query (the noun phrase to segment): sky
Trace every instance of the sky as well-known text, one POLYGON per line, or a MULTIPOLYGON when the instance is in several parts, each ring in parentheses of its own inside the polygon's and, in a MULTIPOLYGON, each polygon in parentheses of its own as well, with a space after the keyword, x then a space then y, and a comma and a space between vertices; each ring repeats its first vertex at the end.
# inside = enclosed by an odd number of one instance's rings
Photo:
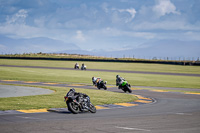
MULTIPOLYGON (((147 47, 153 42, 171 40, 186 42, 200 42, 200 0, 0 0, 0 35, 12 39, 29 39, 41 37, 60 41, 76 45, 82 50, 94 51, 95 50, 116 51, 142 48, 147 47)), ((0 49, 6 48, 7 43, 2 43, 0 39, 0 49)), ((61 49, 66 49, 62 45, 61 49)))

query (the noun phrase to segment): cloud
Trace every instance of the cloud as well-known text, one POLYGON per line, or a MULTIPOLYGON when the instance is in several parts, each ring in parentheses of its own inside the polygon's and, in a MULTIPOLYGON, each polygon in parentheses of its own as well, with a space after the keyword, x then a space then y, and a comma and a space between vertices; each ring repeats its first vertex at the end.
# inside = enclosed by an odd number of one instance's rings
POLYGON ((193 25, 187 23, 183 21, 175 20, 173 21, 167 20, 163 21, 153 22, 144 22, 134 25, 132 28, 136 30, 174 30, 172 31, 177 30, 189 30, 198 31, 200 30, 200 26, 199 24, 193 25))
POLYGON ((46 37, 54 39, 63 40, 62 36, 64 36, 65 34, 65 40, 69 39, 68 38, 66 39, 66 30, 64 29, 59 29, 58 27, 52 28, 47 26, 49 21, 47 21, 46 16, 32 19, 34 24, 35 25, 29 24, 31 23, 26 23, 26 20, 29 15, 27 10, 23 9, 21 9, 12 15, 6 17, 6 21, 4 23, 0 23, 0 34, 5 35, 12 38, 27 38, 42 37, 46 37))
POLYGON ((2 44, 0 44, 0 49, 6 49, 6 46, 2 44))
POLYGON ((44 17, 40 17, 42 18, 38 18, 34 19, 34 24, 35 22, 36 26, 40 27, 44 27, 46 22, 46 18, 44 17))
POLYGON ((113 23, 121 24, 123 22, 124 24, 124 22, 126 23, 131 22, 134 18, 137 12, 136 11, 134 8, 120 9, 112 8, 110 11, 112 15, 111 18, 113 19, 111 19, 113 23))
POLYGON ((180 15, 180 12, 176 11, 176 8, 174 4, 173 3, 172 4, 170 0, 158 0, 157 3, 158 4, 153 7, 153 11, 160 17, 161 16, 165 16, 163 15, 170 14, 171 13, 180 15))
POLYGON ((200 41, 200 32, 197 32, 190 31, 183 33, 183 35, 181 36, 185 36, 184 39, 191 40, 196 40, 200 41))
POLYGON ((102 35, 106 37, 113 37, 111 38, 115 37, 118 38, 124 37, 137 38, 147 39, 151 39, 155 37, 155 34, 150 32, 145 32, 135 31, 131 31, 121 30, 114 28, 106 27, 108 28, 106 28, 99 30, 94 30, 90 32, 91 35, 95 35, 102 36, 102 35))
POLYGON ((15 23, 24 24, 25 22, 25 20, 28 15, 28 11, 24 9, 20 9, 17 13, 11 16, 10 18, 8 15, 6 19, 7 23, 7 24, 11 24, 15 23))
POLYGON ((119 9, 119 12, 127 12, 131 15, 131 19, 127 20, 130 21, 135 17, 135 16, 137 12, 136 11, 134 8, 129 8, 131 9, 119 9))
POLYGON ((101 6, 101 7, 103 10, 104 11, 107 13, 109 12, 108 5, 107 3, 103 3, 101 6))
POLYGON ((39 34, 41 30, 41 29, 31 26, 27 25, 26 23, 26 19, 28 16, 28 11, 24 9, 21 9, 19 10, 15 13, 13 15, 9 16, 6 17, 6 22, 4 23, 0 23, 0 34, 6 34, 12 37, 17 38, 23 37, 25 38, 29 38, 35 36, 33 35, 39 36, 39 34))
POLYGON ((100 5, 101 8, 104 12, 105 13, 104 18, 106 19, 107 17, 112 19, 110 20, 114 23, 120 23, 124 21, 125 19, 125 23, 127 23, 133 20, 137 12, 136 11, 134 8, 127 8, 123 9, 112 7, 109 6, 109 4, 104 2, 105 3, 102 3, 101 7, 100 5))
POLYGON ((28 25, 18 24, 11 24, 7 25, 0 25, 0 34, 6 34, 15 38, 25 38, 38 37, 42 34, 41 33, 42 30, 38 28, 29 26, 28 25))
POLYGON ((81 30, 77 30, 79 31, 76 31, 76 37, 75 38, 82 42, 86 40, 81 30))

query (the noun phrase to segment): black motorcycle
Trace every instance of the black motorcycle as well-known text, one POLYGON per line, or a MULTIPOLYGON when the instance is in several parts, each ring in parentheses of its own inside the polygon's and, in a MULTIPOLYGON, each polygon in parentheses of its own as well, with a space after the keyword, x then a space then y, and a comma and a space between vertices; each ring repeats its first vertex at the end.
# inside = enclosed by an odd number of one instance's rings
POLYGON ((74 89, 70 89, 70 90, 64 98, 65 98, 65 101, 67 105, 69 111, 75 114, 78 114, 80 112, 85 112, 90 111, 92 113, 96 113, 96 108, 90 101, 90 97, 85 94, 75 92, 75 90, 74 89))
POLYGON ((106 83, 108 82, 105 82, 102 80, 98 82, 97 85, 98 90, 99 89, 104 88, 102 89, 107 90, 106 83))

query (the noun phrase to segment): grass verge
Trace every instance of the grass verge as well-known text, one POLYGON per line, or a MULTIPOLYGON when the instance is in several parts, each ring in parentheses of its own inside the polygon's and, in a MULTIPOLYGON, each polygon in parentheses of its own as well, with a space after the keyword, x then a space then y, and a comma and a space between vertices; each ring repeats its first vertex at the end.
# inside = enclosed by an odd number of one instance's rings
POLYGON ((194 88, 199 89, 200 87, 200 77, 184 76, 161 75, 145 74, 124 73, 108 72, 97 72, 91 71, 69 70, 45 69, 27 68, 7 67, 0 67, 0 80, 11 80, 28 81, 45 82, 66 83, 84 83, 89 85, 93 84, 91 79, 93 76, 97 77, 101 77, 103 80, 108 81, 108 84, 115 84, 116 75, 119 74, 127 80, 131 85, 140 86, 150 86, 165 87, 186 88, 194 88))
MULTIPOLYGON (((54 93, 50 94, 43 95, 29 96, 18 97, 6 98, 0 98, 0 110, 17 110, 34 109, 38 109, 47 108, 45 109, 54 108, 65 108, 67 107, 65 102, 64 101, 64 97, 69 90, 71 88, 57 87, 53 87, 33 86, 29 86, 32 87, 37 87, 41 88, 48 89, 55 91, 54 93)), ((137 99, 138 98, 132 95, 128 95, 124 93, 120 93, 112 92, 101 90, 97 90, 85 89, 75 88, 77 92, 85 93, 86 94, 90 96, 91 100, 91 102, 95 105, 111 104, 116 103, 127 102, 131 102, 137 99)))
POLYGON ((54 67, 58 67, 73 68, 75 63, 78 62, 80 66, 83 62, 84 63, 87 65, 88 69, 98 69, 117 70, 138 71, 157 72, 176 73, 183 73, 200 74, 200 67, 198 66, 187 66, 175 65, 157 64, 139 63, 130 63, 104 62, 90 62, 72 61, 60 61, 42 60, 29 60, 11 59, 0 59, 0 65, 12 65, 31 66, 41 66, 54 67))

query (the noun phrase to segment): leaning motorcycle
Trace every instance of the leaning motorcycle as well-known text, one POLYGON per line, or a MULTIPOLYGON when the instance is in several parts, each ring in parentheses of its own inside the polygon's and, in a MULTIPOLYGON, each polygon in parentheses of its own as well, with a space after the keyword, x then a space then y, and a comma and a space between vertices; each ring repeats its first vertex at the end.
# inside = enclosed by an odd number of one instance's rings
POLYGON ((85 97, 80 95, 74 95, 74 93, 70 93, 70 91, 69 91, 64 98, 67 105, 69 111, 75 114, 77 114, 81 112, 88 112, 88 111, 92 113, 96 113, 96 107, 90 102, 90 98, 89 96, 85 97))
POLYGON ((79 69, 79 65, 76 65, 75 64, 74 69, 79 69))
POLYGON ((82 66, 81 65, 81 70, 86 70, 86 65, 82 66))
POLYGON ((97 85, 98 90, 99 89, 103 88, 104 90, 108 90, 107 89, 106 85, 107 81, 105 82, 102 80, 98 82, 97 85))
POLYGON ((119 87, 119 89, 121 89, 125 92, 129 91, 127 92, 132 93, 131 87, 130 83, 129 85, 127 81, 122 81, 122 83, 119 87))

